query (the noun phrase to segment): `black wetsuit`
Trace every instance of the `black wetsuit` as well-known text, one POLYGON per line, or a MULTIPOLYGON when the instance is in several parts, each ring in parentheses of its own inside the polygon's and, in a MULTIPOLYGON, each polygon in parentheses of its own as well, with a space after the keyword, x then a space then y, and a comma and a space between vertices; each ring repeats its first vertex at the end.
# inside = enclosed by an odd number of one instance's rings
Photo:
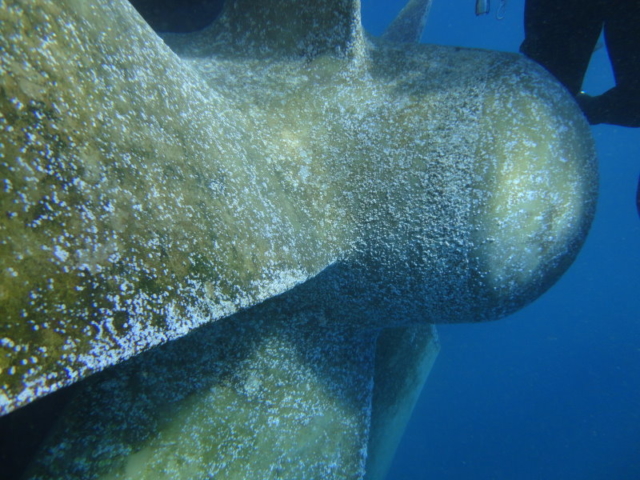
POLYGON ((591 125, 603 123, 632 127, 640 127, 640 0, 526 0, 525 11, 525 40, 521 46, 521 51, 551 72, 576 98, 591 125), (603 94, 593 97, 580 93, 585 72, 602 29, 616 82, 616 86, 603 94))

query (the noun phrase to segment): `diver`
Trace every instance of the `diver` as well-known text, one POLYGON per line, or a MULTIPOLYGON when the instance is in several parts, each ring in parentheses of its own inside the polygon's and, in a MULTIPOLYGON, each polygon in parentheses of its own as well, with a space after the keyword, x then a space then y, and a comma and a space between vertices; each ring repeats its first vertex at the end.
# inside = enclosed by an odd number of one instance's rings
MULTIPOLYGON (((628 127, 640 127, 640 0, 525 0, 525 39, 520 48, 521 52, 544 67, 560 81, 574 97, 591 125, 603 123, 628 127), (583 80, 591 57, 602 31, 603 33, 615 80, 615 86, 601 95, 591 96, 581 91, 583 80)), ((640 177, 636 195, 636 207, 640 216, 640 177)))
POLYGON ((520 48, 521 52, 547 69, 574 95, 590 124, 595 125, 603 123, 631 127, 640 127, 640 0, 525 0, 525 39, 520 48), (590 96, 581 91, 582 84, 592 53, 603 30, 604 36, 615 80, 616 86, 599 96, 590 96))

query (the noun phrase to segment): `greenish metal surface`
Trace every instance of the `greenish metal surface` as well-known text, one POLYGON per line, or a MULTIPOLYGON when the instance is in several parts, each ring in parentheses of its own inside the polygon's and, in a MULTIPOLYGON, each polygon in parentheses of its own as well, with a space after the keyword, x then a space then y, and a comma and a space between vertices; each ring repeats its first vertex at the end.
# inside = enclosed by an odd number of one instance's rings
POLYGON ((342 273, 320 291, 301 289, 299 305, 322 310, 327 323, 371 328, 500 318, 534 299, 555 281, 575 257, 593 216, 597 178, 592 140, 579 110, 556 82, 527 60, 512 54, 390 42, 367 37, 360 26, 358 2, 228 2, 221 18, 209 28, 191 35, 158 37, 126 2, 12 0, 0 6, 0 130, 2 186, 0 190, 0 412, 5 413, 51 391, 223 317, 284 292, 333 265, 342 273), (349 304, 348 314, 333 308, 336 303, 349 304))
POLYGON ((202 32, 158 37, 123 0, 13 0, 0 3, 0 337, 0 415, 110 366, 79 385, 78 393, 30 468, 30 478, 350 478, 383 478, 409 414, 439 350, 433 323, 491 320, 510 313, 538 297, 557 280, 577 254, 593 217, 597 186, 595 155, 588 127, 571 98, 543 70, 517 55, 401 42, 416 40, 430 2, 411 1, 384 39, 370 38, 361 27, 358 1, 228 0, 220 18, 202 32), (402 22, 412 25, 410 35, 403 35, 402 22))

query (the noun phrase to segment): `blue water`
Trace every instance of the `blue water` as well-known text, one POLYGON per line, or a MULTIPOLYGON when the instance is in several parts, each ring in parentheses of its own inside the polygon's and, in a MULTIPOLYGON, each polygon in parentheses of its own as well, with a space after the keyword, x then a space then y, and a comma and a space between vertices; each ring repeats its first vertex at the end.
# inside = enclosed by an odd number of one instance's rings
MULTIPOLYGON (((640 479, 640 220, 635 209, 635 190, 640 170, 640 129, 596 125, 592 128, 600 158, 601 187, 597 217, 582 254, 561 281, 538 301, 511 317, 496 322, 474 325, 445 325, 439 327, 442 349, 399 448, 388 478, 392 480, 473 480, 640 479)), ((494 0, 490 16, 475 17, 473 0, 435 0, 422 42, 512 51, 516 52, 523 38, 522 24, 524 0, 513 0, 508 4, 505 18, 499 22, 494 15, 499 2, 494 0)), ((363 22, 369 31, 379 34, 402 6, 403 0, 363 0, 363 22)), ((594 95, 614 86, 605 48, 596 51, 583 89, 594 95)))

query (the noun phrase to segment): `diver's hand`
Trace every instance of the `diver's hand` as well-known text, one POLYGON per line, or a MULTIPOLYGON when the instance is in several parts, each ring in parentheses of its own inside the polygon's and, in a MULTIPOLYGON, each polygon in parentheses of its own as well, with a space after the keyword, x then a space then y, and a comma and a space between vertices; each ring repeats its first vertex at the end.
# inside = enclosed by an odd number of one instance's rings
POLYGON ((595 96, 590 96, 581 91, 575 98, 591 126, 592 125, 597 125, 602 123, 627 127, 640 127, 640 95, 637 91, 616 86, 607 91, 602 94, 595 96))
POLYGON ((581 91, 575 98, 577 102, 588 121, 590 125, 595 125, 603 123, 601 112, 602 108, 601 102, 597 101, 599 97, 594 97, 587 94, 581 91))

